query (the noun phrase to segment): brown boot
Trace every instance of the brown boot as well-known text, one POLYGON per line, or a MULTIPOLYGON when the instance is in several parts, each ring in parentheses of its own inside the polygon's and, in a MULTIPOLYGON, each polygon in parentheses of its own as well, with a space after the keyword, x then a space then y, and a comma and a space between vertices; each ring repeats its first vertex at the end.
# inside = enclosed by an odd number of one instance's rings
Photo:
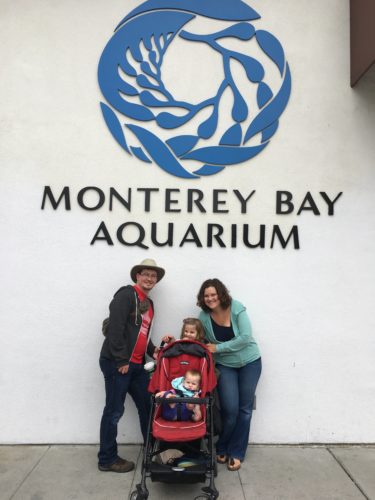
POLYGON ((130 471, 134 469, 135 465, 133 461, 128 461, 119 457, 113 464, 109 465, 102 465, 98 464, 98 469, 101 471, 109 471, 119 473, 125 473, 130 471))

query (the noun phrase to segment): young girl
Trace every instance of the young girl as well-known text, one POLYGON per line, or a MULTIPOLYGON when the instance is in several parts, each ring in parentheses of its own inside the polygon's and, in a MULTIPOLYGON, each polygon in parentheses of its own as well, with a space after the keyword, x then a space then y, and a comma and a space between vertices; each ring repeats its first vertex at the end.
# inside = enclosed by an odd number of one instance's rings
MULTIPOLYGON (((195 318, 187 318, 183 320, 181 332, 180 339, 189 340, 193 340, 201 342, 204 342, 204 332, 202 324, 199 319, 195 318)), ((162 338, 163 343, 170 343, 175 341, 175 337, 167 335, 162 338)))
MULTIPOLYGON (((204 343, 204 333, 203 326, 199 319, 195 318, 187 318, 183 320, 183 323, 180 338, 181 339, 198 341, 204 343)), ((174 336, 169 335, 165 335, 161 340, 162 343, 161 346, 174 342, 176 340, 174 336)), ((156 361, 148 361, 144 366, 145 370, 151 373, 154 371, 156 365, 156 361)))

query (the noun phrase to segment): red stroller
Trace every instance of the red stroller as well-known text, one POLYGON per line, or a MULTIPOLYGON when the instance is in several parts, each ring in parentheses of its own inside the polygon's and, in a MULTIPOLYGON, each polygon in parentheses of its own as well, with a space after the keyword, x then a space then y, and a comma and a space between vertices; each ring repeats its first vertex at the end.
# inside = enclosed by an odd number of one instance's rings
POLYGON ((142 479, 130 496, 130 500, 146 500, 149 494, 146 484, 146 477, 154 481, 169 483, 193 483, 209 481, 209 485, 202 488, 203 493, 197 498, 207 498, 211 500, 215 500, 219 495, 214 483, 214 477, 216 473, 216 464, 213 445, 214 428, 213 417, 213 399, 212 392, 216 385, 216 379, 211 354, 205 346, 199 342, 188 340, 179 340, 170 344, 160 351, 156 369, 150 382, 149 389, 152 393, 152 403, 147 438, 144 450, 142 469, 142 479), (172 421, 164 419, 162 415, 162 405, 167 400, 154 396, 157 392, 170 390, 172 380, 177 377, 184 376, 187 370, 198 370, 201 375, 200 398, 175 397, 168 399, 169 404, 178 404, 189 403, 200 404, 202 419, 196 422, 192 421, 172 421), (191 460, 188 467, 180 466, 178 462, 166 463, 158 463, 155 459, 160 453, 169 449, 179 449, 191 460))

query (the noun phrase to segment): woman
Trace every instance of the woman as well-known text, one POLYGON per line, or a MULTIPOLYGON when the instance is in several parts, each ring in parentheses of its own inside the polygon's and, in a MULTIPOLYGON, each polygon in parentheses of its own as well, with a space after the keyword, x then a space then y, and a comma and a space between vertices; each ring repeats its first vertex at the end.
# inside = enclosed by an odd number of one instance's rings
POLYGON ((202 310, 199 317, 204 327, 205 337, 209 342, 207 346, 213 355, 220 373, 218 388, 222 416, 224 425, 216 446, 217 459, 219 463, 227 463, 227 468, 232 471, 238 470, 245 457, 248 443, 255 391, 261 372, 261 361, 259 349, 252 336, 250 321, 246 312, 246 308, 239 302, 232 299, 225 285, 219 279, 207 279, 202 285, 197 297, 197 304, 202 310))

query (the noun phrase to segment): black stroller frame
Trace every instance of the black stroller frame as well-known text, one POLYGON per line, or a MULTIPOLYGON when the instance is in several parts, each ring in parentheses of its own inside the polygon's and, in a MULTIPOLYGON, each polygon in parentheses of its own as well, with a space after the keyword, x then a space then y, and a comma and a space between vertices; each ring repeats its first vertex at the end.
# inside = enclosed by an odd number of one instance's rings
POLYGON ((196 496, 194 500, 203 498, 214 500, 219 497, 219 493, 215 486, 214 478, 217 474, 217 467, 215 458, 213 438, 214 434, 214 421, 213 414, 214 398, 212 393, 207 393, 205 397, 199 398, 177 397, 168 399, 168 403, 185 403, 204 404, 206 408, 206 435, 192 441, 165 441, 155 438, 152 433, 152 423, 159 405, 166 400, 161 397, 156 398, 154 393, 151 397, 151 409, 149 418, 146 442, 143 451, 141 483, 136 484, 136 489, 130 493, 129 500, 148 500, 149 493, 146 482, 149 478, 153 482, 176 483, 189 483, 208 482, 207 486, 202 487, 202 493, 196 496), (186 468, 175 466, 171 464, 160 464, 153 459, 164 450, 176 448, 185 453, 197 454, 202 462, 186 468))

